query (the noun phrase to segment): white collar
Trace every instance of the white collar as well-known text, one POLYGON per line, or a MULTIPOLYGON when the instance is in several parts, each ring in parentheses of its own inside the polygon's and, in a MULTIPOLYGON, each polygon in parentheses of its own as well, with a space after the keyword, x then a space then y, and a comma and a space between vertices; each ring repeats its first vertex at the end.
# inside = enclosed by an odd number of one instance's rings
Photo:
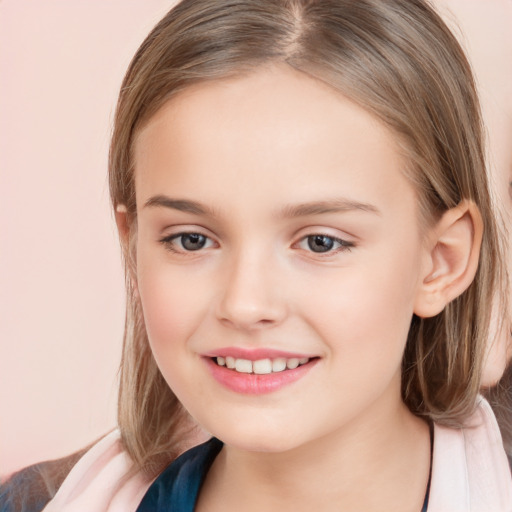
POLYGON ((481 396, 475 412, 463 428, 457 429, 434 425, 434 442, 431 483, 428 512, 512 512, 512 478, 497 422, 488 403, 481 396))

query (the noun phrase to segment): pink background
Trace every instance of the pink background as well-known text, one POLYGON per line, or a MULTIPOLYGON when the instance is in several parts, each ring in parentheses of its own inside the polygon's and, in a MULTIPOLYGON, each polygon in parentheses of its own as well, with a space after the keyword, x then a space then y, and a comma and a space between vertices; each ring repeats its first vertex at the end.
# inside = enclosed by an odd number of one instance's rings
MULTIPOLYGON (((108 203, 106 162, 113 111, 120 82, 132 55, 148 31, 173 4, 173 0, 0 0, 0 476, 39 460, 63 456, 89 443, 115 425, 116 379, 123 327, 124 305, 122 269, 116 234, 108 203)), ((492 168, 503 192, 512 156, 512 87, 511 0, 436 0, 439 5, 454 8, 468 34, 466 41, 477 69, 491 138, 492 168)))
POLYGON ((131 57, 149 30, 173 4, 168 0, 1 0, 0 5, 0 390, 0 476, 39 460, 63 456, 87 444, 114 426, 118 367, 124 320, 124 301, 122 268, 112 216, 109 210, 106 171, 108 145, 114 106, 122 77, 131 57))

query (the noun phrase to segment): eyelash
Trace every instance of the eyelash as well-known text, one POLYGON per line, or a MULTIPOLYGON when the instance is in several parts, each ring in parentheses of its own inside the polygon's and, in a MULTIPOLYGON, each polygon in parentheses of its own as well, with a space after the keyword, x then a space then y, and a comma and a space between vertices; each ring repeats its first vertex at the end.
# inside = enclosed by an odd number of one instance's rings
POLYGON ((208 244, 208 241, 213 242, 211 238, 201 233, 191 231, 189 232, 182 232, 163 237, 163 238, 158 241, 163 244, 165 248, 175 253, 189 253, 198 252, 206 247, 203 246, 195 250, 190 250, 185 248, 183 244, 183 237, 188 236, 195 236, 204 238, 208 244), (175 241, 181 238, 181 248, 177 249, 175 246, 175 241))
MULTIPOLYGON (((356 246, 354 243, 327 234, 319 233, 314 233, 303 237, 291 247, 298 247, 310 253, 325 257, 342 252, 349 251, 356 246), (314 251, 311 244, 320 242, 319 238, 328 239, 332 246, 324 251, 314 251), (304 243, 308 247, 301 247, 304 243), (337 245, 339 247, 332 248, 337 245), (318 240, 314 241, 315 237, 318 240)), ((189 232, 182 232, 163 237, 159 241, 167 249, 175 253, 181 254, 188 253, 199 252, 203 249, 210 247, 213 240, 209 237, 200 233, 191 231, 189 232), (197 249, 187 249, 184 245, 183 239, 185 236, 192 237, 199 237, 205 240, 205 244, 197 249), (175 241, 181 239, 181 248, 176 248, 175 241)))
POLYGON ((306 236, 302 238, 296 245, 306 244, 308 248, 302 248, 311 253, 326 257, 343 252, 347 251, 348 252, 355 247, 355 244, 346 240, 323 233, 315 233, 306 236), (332 247, 325 251, 313 251, 311 245, 314 238, 320 238, 327 239, 334 245, 338 244, 338 247, 333 249, 332 247))

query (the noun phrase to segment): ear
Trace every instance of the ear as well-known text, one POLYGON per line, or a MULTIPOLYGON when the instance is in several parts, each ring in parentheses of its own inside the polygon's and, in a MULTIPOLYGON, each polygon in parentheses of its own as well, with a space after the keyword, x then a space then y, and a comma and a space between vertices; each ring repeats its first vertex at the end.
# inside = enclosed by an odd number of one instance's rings
POLYGON ((129 246, 129 237, 130 233, 128 217, 127 209, 124 204, 120 204, 116 206, 115 213, 115 218, 118 231, 123 251, 127 250, 129 246))
POLYGON ((478 267, 479 255, 483 232, 483 223, 479 210, 472 201, 464 200, 456 207, 447 211, 429 232, 429 239, 426 250, 425 263, 422 267, 422 278, 416 298, 414 312, 417 316, 425 318, 434 316, 443 311, 446 305, 465 291, 474 279, 478 267))
POLYGON ((127 209, 123 203, 116 206, 115 214, 115 218, 121 244, 127 265, 127 272, 128 272, 133 290, 136 296, 138 296, 138 290, 135 265, 135 257, 131 254, 133 241, 130 239, 133 235, 127 209))

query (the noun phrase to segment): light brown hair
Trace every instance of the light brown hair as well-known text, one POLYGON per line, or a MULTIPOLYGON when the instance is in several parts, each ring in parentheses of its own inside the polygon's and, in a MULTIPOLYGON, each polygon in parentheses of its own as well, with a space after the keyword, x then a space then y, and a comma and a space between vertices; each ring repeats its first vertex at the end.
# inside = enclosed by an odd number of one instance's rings
POLYGON ((424 0, 184 0, 169 12, 151 32, 133 58, 122 85, 116 114, 109 161, 110 185, 113 206, 124 205, 128 212, 130 231, 129 241, 123 249, 126 266, 128 297, 121 375, 118 417, 124 445, 139 469, 153 475, 178 454, 185 436, 183 409, 158 369, 148 343, 141 307, 132 283, 136 267, 134 247, 137 227, 132 147, 138 132, 169 99, 194 83, 244 74, 265 63, 282 62, 326 83, 384 122, 395 135, 410 163, 407 173, 417 189, 422 224, 434 223, 443 213, 468 198, 476 203, 483 218, 485 229, 477 275, 470 288, 433 318, 413 318, 403 360, 402 398, 413 413, 447 425, 460 425, 473 409, 477 396, 493 290, 500 277, 495 225, 486 182, 480 110, 471 71, 461 47, 431 7, 424 0))

